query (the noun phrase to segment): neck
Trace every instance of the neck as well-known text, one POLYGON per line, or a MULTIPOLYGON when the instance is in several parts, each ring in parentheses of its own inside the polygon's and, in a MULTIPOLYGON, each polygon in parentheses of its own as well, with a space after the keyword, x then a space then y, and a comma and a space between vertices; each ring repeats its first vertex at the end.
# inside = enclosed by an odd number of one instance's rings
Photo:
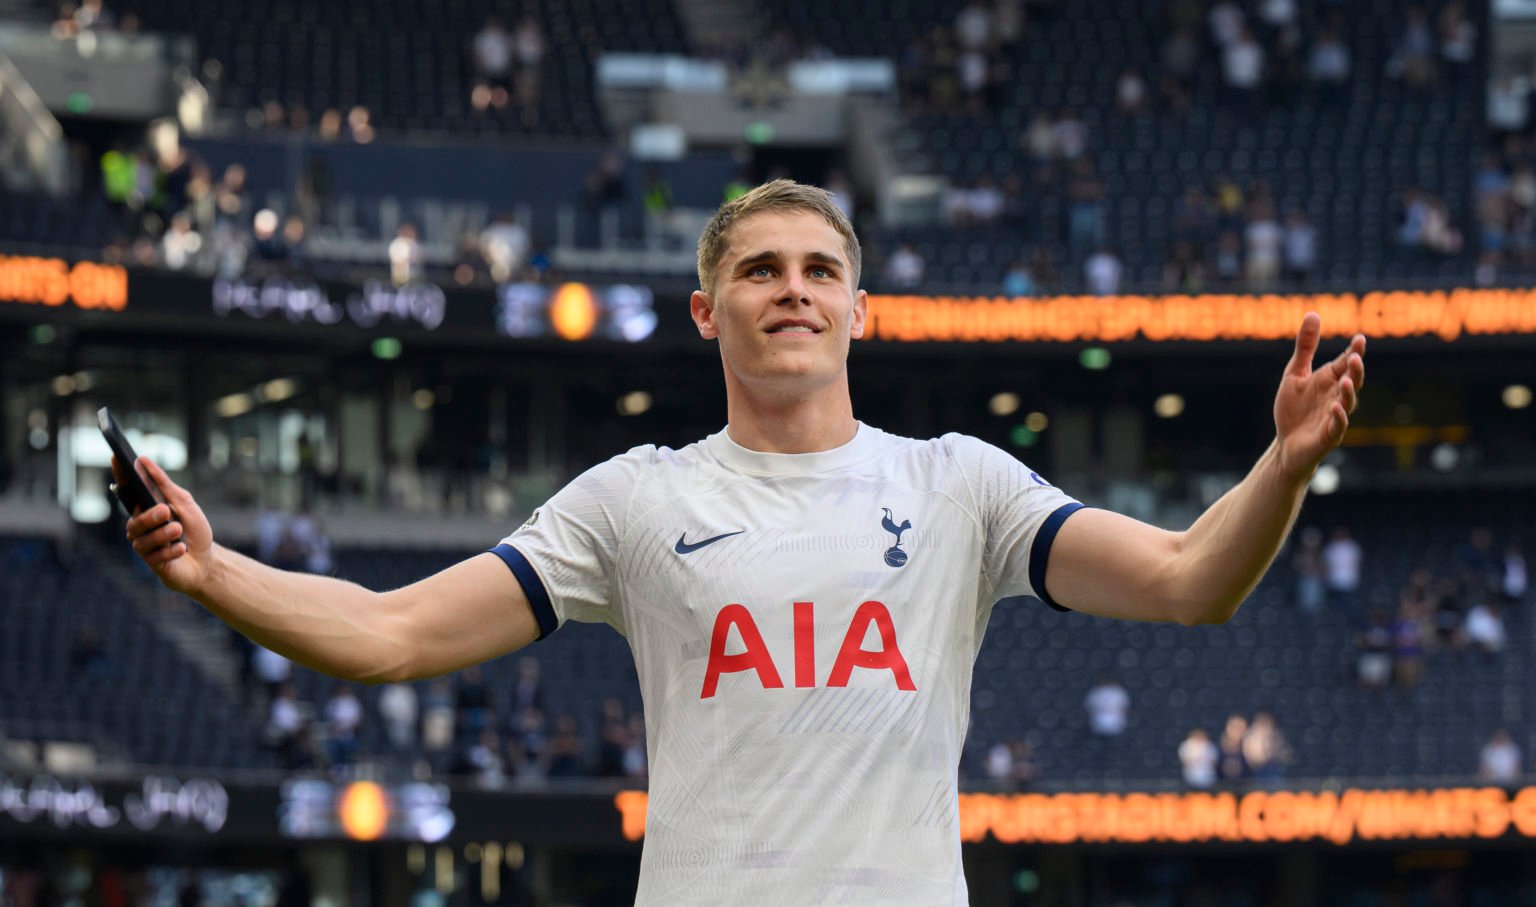
POLYGON ((815 453, 833 449, 851 441, 857 433, 857 423, 853 416, 846 371, 837 380, 803 395, 788 395, 749 389, 727 370, 728 434, 732 441, 750 450, 766 453, 815 453))

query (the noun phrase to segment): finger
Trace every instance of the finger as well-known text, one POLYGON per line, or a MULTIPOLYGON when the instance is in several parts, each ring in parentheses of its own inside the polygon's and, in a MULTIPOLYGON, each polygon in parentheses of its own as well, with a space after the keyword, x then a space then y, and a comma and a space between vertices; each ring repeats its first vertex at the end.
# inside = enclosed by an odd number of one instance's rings
POLYGON ((142 555, 148 554, 173 542, 179 541, 182 536, 182 529, 179 522, 171 522, 134 540, 133 545, 136 552, 142 555))
POLYGON ((127 535, 130 540, 134 539, 147 532, 153 531, 166 523, 172 516, 170 508, 165 505, 161 504, 139 513, 127 521, 127 535))
POLYGON ((191 502, 191 495, 178 485, 176 485, 159 465, 148 457, 142 456, 137 461, 145 465, 146 470, 169 504, 174 508, 179 508, 191 502))
POLYGON ((1293 357, 1287 367, 1288 374, 1304 378, 1311 374, 1311 366, 1319 341, 1321 326, 1320 316, 1314 312, 1307 312, 1298 333, 1293 357))
POLYGON ((1349 364, 1349 376, 1353 382, 1357 392, 1363 389, 1365 374, 1365 367, 1363 357, 1357 353, 1351 357, 1349 364))
POLYGON ((144 559, 151 568, 158 568, 186 554, 187 548, 184 542, 179 541, 173 544, 165 546, 149 555, 144 559))
POLYGON ((1352 413, 1356 407, 1357 401, 1357 395, 1352 380, 1347 376, 1340 381, 1339 385, 1340 395, 1346 411, 1346 413, 1352 413))
POLYGON ((1341 402, 1335 401, 1332 406, 1329 430, 1329 437, 1335 443, 1341 442, 1348 427, 1348 416, 1341 402))

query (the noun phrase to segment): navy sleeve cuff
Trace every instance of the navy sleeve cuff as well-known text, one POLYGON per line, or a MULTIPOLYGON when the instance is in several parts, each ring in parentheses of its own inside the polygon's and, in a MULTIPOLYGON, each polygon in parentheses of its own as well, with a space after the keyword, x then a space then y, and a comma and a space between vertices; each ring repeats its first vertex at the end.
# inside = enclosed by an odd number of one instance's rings
POLYGON ((502 543, 489 551, 501 558, 507 565, 522 588, 533 610, 539 630, 538 639, 542 640, 558 628, 558 621, 546 589, 536 570, 521 552, 509 544, 502 543))
POLYGON ((1029 574, 1030 583, 1038 598, 1050 607, 1058 611, 1071 610, 1059 604, 1051 598, 1045 587, 1045 580, 1050 550, 1058 531, 1068 517, 1085 506, 1080 503, 1073 502, 1061 506, 1050 514, 1036 533, 1031 548, 1029 574))

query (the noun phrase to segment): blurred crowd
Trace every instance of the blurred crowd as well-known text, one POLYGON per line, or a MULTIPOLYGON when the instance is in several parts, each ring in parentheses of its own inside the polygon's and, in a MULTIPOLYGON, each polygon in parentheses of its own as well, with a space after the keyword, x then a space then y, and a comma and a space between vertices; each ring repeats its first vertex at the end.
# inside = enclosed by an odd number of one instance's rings
MULTIPOLYGON (((537 657, 520 657, 515 682, 503 691, 489 682, 480 666, 428 681, 386 684, 366 703, 351 684, 326 681, 311 673, 302 677, 291 661, 230 631, 242 663, 249 704, 265 712, 264 741, 287 771, 327 771, 344 778, 361 762, 380 763, 421 778, 459 776, 491 789, 563 777, 643 778, 647 774, 643 716, 628 712, 619 698, 606 698, 585 729, 576 716, 551 709, 537 657), (323 700, 306 700, 300 687, 314 688, 323 700), (369 724, 380 732, 366 733, 369 724)), ((330 543, 318 521, 308 514, 270 511, 258 516, 256 558, 280 569, 331 575, 335 566, 330 543)), ((88 661, 92 630, 86 627, 76 645, 76 661, 88 661)))

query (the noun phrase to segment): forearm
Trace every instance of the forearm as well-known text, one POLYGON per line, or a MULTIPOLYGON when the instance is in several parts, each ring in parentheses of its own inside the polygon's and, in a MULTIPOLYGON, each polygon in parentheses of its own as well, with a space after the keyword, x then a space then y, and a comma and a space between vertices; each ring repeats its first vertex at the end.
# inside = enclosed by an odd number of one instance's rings
POLYGON ((1174 600, 1196 604, 1197 612, 1189 616, 1191 623, 1218 623, 1229 619, 1267 571, 1296 518, 1307 487, 1307 477, 1297 477, 1281 463, 1278 443, 1272 443, 1242 482, 1223 495, 1181 536, 1175 580, 1179 587, 1174 600))
POLYGON ((403 669, 406 659, 402 622, 404 601, 337 578, 278 570, 217 544, 208 580, 192 597, 222 620, 258 644, 306 666, 332 676, 362 682, 378 682, 396 677, 403 669))

